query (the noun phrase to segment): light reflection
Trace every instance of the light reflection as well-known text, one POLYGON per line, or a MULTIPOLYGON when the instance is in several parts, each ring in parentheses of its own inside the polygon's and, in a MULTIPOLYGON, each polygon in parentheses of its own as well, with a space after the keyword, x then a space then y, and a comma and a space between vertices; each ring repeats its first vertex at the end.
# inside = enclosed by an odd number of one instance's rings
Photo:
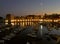
POLYGON ((44 20, 42 19, 38 20, 41 22, 44 20))
POLYGON ((58 22, 58 20, 54 20, 54 22, 58 22))
POLYGON ((5 23, 5 25, 8 25, 8 23, 5 23))
POLYGON ((25 23, 23 21, 22 25, 23 27, 25 23))
POLYGON ((43 28, 42 24, 41 26, 41 30, 43 28))
POLYGON ((14 24, 17 25, 17 23, 14 24))
POLYGON ((20 21, 19 19, 18 21, 20 21))
POLYGON ((18 25, 20 25, 19 22, 18 25))
POLYGON ((41 24, 41 35, 42 37, 42 32, 43 26, 41 24))
POLYGON ((5 22, 8 22, 8 20, 5 20, 5 22))
POLYGON ((10 24, 14 25, 16 24, 12 23, 10 24))
POLYGON ((11 20, 11 22, 14 22, 16 20, 11 20))
MULTIPOLYGON (((42 23, 43 22, 50 22, 55 21, 53 22, 58 22, 60 19, 54 19, 56 20, 48 19, 16 19, 18 20, 14 19, 11 19, 10 21, 12 25, 20 25, 24 26, 31 25, 35 25, 34 21, 35 22, 37 23, 38 22, 42 23)), ((7 25, 9 21, 7 20, 5 20, 5 24, 7 25)))

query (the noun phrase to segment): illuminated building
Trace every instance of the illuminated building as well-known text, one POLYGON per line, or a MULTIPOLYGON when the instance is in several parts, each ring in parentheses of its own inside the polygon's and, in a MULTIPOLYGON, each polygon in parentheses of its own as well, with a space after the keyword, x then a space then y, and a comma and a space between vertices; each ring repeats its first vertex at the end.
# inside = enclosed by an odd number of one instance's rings
POLYGON ((51 16, 46 15, 46 17, 39 15, 32 15, 22 16, 18 17, 20 16, 16 16, 8 14, 7 15, 5 20, 5 24, 8 25, 9 24, 14 25, 27 26, 33 25, 31 26, 38 24, 36 23, 48 22, 54 22, 52 21, 57 22, 59 22, 60 20, 60 18, 55 18, 55 19, 50 15, 51 16), (41 19, 41 17, 42 17, 42 18, 41 19), (51 20, 51 18, 52 18, 52 19, 51 20))
POLYGON ((14 23, 14 15, 8 14, 6 16, 5 23, 6 25, 11 24, 13 25, 14 23))

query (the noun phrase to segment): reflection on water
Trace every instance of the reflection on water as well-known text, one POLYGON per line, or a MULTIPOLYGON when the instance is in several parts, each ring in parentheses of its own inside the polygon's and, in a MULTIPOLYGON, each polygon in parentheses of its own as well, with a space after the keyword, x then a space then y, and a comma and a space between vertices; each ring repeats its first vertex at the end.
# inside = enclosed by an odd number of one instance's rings
POLYGON ((37 34, 35 33, 36 34, 32 34, 35 32, 33 32, 30 34, 32 38, 33 36, 37 37, 36 36, 40 39, 42 36, 43 40, 44 40, 48 38, 48 41, 50 38, 51 42, 58 43, 60 42, 60 27, 58 27, 59 24, 56 25, 56 23, 52 24, 53 23, 49 23, 45 24, 37 24, 39 25, 34 27, 36 28, 37 26, 37 31, 38 29, 37 34), (58 39, 56 40, 52 39, 54 38, 58 39), (50 37, 52 37, 53 35, 53 38, 50 37), (50 36, 50 35, 51 35, 52 36, 50 36))
MULTIPOLYGON (((33 40, 32 41, 34 41, 34 43, 37 41, 38 44, 41 41, 41 42, 46 42, 47 43, 47 42, 55 42, 53 44, 57 42, 57 43, 60 42, 60 39, 59 38, 60 38, 60 24, 55 22, 55 23, 51 23, 51 22, 40 22, 40 23, 39 22, 18 22, 18 23, 11 23, 12 25, 20 25, 21 27, 25 27, 25 26, 28 27, 28 28, 25 29, 23 31, 21 31, 22 35, 24 35, 24 36, 27 35, 27 36, 32 37, 33 40), (52 37, 54 37, 57 38, 57 40, 54 40, 52 37), (27 26, 33 26, 33 28, 27 26), (40 39, 35 41, 36 37, 37 39, 40 39), (41 39, 42 38, 42 39, 41 39), (50 41, 49 40, 50 40, 50 41), (39 41, 39 42, 38 42, 39 41)), ((28 42, 26 44, 31 44, 28 42)), ((31 42, 31 38, 27 38, 30 39, 31 42)), ((49 43, 48 44, 49 44, 49 43)))
POLYGON ((26 44, 30 44, 28 41, 26 44))

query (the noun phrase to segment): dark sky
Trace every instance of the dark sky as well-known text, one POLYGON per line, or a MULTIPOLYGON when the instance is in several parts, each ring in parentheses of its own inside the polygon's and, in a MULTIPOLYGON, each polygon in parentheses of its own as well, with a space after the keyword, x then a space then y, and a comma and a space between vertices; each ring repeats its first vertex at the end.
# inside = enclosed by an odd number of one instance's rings
POLYGON ((31 14, 40 15, 44 14, 45 13, 51 14, 52 13, 60 13, 60 0, 0 0, 0 16, 5 17, 6 15, 6 14, 10 13, 18 16, 31 14))

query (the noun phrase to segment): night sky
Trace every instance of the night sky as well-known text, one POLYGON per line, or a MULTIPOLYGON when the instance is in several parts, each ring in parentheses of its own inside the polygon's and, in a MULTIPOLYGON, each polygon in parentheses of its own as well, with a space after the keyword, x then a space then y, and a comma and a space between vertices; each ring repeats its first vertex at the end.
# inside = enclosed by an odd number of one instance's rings
POLYGON ((60 11, 60 0, 0 0, 0 16, 5 17, 6 15, 6 14, 10 13, 17 16, 26 15, 32 14, 30 15, 34 14, 37 15, 41 15, 45 13, 50 14, 54 13, 58 13, 59 15, 60 11))

